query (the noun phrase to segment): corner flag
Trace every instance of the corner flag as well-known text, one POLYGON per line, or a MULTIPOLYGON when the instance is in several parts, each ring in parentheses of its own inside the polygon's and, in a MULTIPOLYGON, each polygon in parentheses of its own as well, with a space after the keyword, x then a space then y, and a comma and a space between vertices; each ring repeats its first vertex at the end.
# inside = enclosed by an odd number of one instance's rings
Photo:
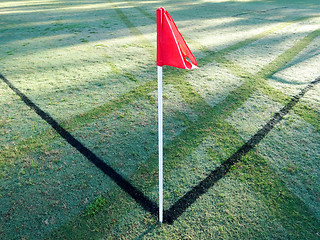
POLYGON ((186 69, 191 69, 196 67, 197 62, 194 56, 191 52, 184 39, 178 29, 172 18, 167 11, 163 8, 159 8, 157 11, 157 66, 161 66, 166 65, 186 69), (189 58, 191 62, 187 61, 186 58, 189 58))
POLYGON ((197 62, 186 43, 178 29, 173 20, 167 11, 163 8, 159 8, 156 13, 157 15, 157 55, 158 77, 158 129, 159 151, 159 222, 162 223, 163 221, 163 115, 162 90, 162 66, 165 65, 185 69, 193 69, 197 67, 197 62), (190 60, 188 62, 187 58, 190 60))

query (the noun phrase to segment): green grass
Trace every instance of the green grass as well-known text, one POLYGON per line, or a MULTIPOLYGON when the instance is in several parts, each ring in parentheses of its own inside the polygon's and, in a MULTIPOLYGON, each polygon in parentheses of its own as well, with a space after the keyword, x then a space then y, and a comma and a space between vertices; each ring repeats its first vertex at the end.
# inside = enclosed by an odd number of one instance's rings
MULTIPOLYGON (((319 118, 320 108, 317 87, 311 90, 256 148, 241 159, 224 178, 214 185, 194 203, 171 225, 157 223, 156 217, 145 211, 113 182, 68 144, 34 113, 27 108, 4 84, 0 83, 0 105, 4 114, 0 116, 1 149, 0 154, 0 198, 1 208, 0 237, 6 239, 271 239, 319 239, 319 170, 316 163, 319 158, 319 118)), ((74 2, 64 1, 58 5, 50 1, 43 6, 20 2, 8 1, 0 4, 0 11, 3 15, 5 37, 1 39, 1 73, 40 107, 51 114, 61 125, 147 196, 157 203, 157 143, 155 43, 155 12, 158 2, 99 1, 94 4, 84 1, 74 2)), ((319 22, 317 1, 309 0, 298 15, 297 10, 302 8, 297 1, 285 2, 248 1, 164 2, 197 58, 200 68, 191 72, 168 67, 164 67, 165 161, 165 208, 167 209, 244 144, 277 111, 290 100, 293 93, 274 83, 274 79, 283 78, 283 82, 295 83, 302 62, 304 68, 312 68, 317 61, 317 55, 307 58, 319 41, 319 30, 314 29, 319 22), (272 49, 262 57, 262 63, 241 60, 243 56, 261 57, 251 50, 266 47, 272 49)), ((313 69, 308 76, 310 83, 318 74, 313 69)), ((306 82, 293 89, 297 91, 306 86, 306 82)))

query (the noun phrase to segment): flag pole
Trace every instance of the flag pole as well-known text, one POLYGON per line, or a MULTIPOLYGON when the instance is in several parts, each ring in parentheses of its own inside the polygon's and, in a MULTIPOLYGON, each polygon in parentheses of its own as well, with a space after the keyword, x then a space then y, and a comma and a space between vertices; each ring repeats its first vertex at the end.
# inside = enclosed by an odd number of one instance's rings
POLYGON ((162 91, 162 68, 161 66, 157 66, 158 74, 158 137, 159 145, 158 143, 159 149, 159 222, 162 223, 163 221, 163 112, 162 91))

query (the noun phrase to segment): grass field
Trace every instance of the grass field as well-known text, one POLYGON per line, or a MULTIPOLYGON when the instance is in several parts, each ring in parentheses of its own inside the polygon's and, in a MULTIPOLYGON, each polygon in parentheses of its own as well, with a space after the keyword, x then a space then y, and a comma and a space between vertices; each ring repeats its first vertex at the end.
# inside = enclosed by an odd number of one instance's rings
POLYGON ((199 0, 195 1, 65 0, 2 0, 0 4, 0 239, 238 239, 320 239, 320 0, 199 0), (165 7, 171 15, 198 61, 199 68, 191 71, 164 67, 164 192, 165 223, 159 224, 157 219, 158 189, 156 44, 156 23, 155 12, 158 7, 165 7))

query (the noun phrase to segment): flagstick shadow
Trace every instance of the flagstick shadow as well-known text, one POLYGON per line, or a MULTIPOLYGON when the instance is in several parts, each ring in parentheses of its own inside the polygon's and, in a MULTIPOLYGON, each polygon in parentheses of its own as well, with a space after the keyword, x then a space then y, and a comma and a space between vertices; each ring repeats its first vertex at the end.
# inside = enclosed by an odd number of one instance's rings
POLYGON ((157 204, 152 201, 144 195, 141 191, 136 188, 129 182, 90 150, 86 147, 78 140, 74 137, 66 130, 54 119, 47 113, 42 110, 8 80, 4 76, 0 74, 0 79, 13 91, 21 98, 21 100, 33 110, 44 120, 63 138, 71 145, 75 148, 85 157, 103 172, 111 178, 121 189, 127 193, 145 210, 149 212, 154 215, 158 214, 158 208, 157 204))
POLYGON ((260 143, 263 138, 273 129, 275 125, 279 123, 283 118, 299 101, 307 92, 320 82, 320 76, 317 79, 313 81, 300 91, 300 93, 293 97, 289 103, 285 106, 278 112, 248 141, 239 149, 231 156, 218 167, 214 170, 203 180, 196 186, 189 191, 185 195, 172 205, 169 209, 164 212, 164 222, 171 224, 180 216, 185 212, 187 208, 195 202, 199 197, 207 192, 210 188, 227 174, 230 170, 233 165, 240 161, 241 157, 245 156, 249 151, 253 149, 256 145, 260 143))

